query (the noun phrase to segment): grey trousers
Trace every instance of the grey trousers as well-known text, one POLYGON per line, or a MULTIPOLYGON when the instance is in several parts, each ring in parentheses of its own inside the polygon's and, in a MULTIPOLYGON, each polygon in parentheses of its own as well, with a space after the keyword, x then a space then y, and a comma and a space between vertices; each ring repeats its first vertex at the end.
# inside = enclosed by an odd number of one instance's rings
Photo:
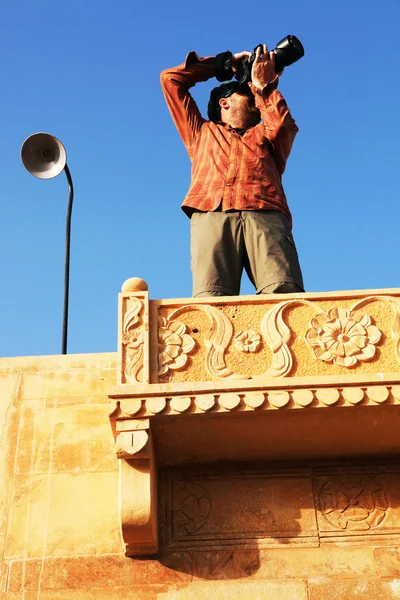
POLYGON ((239 295, 242 272, 244 267, 258 294, 298 292, 303 292, 303 281, 299 261, 288 218, 282 212, 268 210, 264 211, 194 212, 191 218, 191 267, 193 279, 193 297, 233 295, 239 295))

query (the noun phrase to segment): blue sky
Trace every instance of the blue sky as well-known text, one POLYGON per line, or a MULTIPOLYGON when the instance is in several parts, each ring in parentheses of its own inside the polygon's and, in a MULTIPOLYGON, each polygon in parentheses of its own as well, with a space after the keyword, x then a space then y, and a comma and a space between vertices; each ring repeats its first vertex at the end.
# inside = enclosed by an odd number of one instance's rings
MULTIPOLYGON (((192 48, 205 57, 229 49, 233 51, 250 50, 262 41, 271 47, 288 33, 301 38, 307 55, 284 72, 279 85, 300 128, 283 180, 294 221, 294 231, 307 291, 399 287, 399 161, 400 47, 398 40, 400 21, 400 1, 288 0, 284 3, 219 3, 209 0, 200 3, 73 0, 66 3, 3 0, 0 10, 0 69, 2 132, 0 151, 2 186, 0 248, 0 356, 58 354, 61 347, 65 221, 68 193, 65 175, 44 182, 29 175, 20 162, 20 145, 33 132, 46 131, 56 135, 65 145, 75 188, 75 200, 72 218, 69 353, 115 351, 117 334, 117 295, 124 280, 135 275, 147 280, 152 298, 188 297, 192 294, 189 260, 189 221, 179 207, 189 185, 190 162, 167 111, 159 85, 160 70, 181 63, 192 48)), ((204 114, 213 80, 196 86, 193 93, 204 114)), ((253 294, 252 285, 244 279, 241 293, 253 294)))

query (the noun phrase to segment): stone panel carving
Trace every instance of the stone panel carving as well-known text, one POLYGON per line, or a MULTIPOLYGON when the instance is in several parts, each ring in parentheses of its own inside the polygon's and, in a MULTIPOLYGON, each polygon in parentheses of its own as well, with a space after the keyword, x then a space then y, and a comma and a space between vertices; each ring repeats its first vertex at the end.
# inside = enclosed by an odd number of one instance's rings
POLYGON ((327 467, 321 462, 307 464, 256 467, 244 464, 240 466, 211 466, 194 469, 186 467, 165 470, 161 479, 161 514, 167 515, 162 528, 162 546, 167 549, 193 549, 245 544, 249 548, 253 542, 258 547, 272 547, 282 544, 298 544, 313 546, 328 543, 359 544, 361 538, 370 537, 379 545, 397 545, 400 538, 400 478, 399 465, 390 463, 370 464, 333 463, 327 467), (330 474, 320 475, 326 468, 330 474), (312 492, 312 480, 316 484, 312 492))
POLYGON ((143 382, 144 346, 144 332, 141 326, 143 317, 144 307, 143 301, 139 298, 133 296, 128 299, 128 308, 123 316, 122 333, 121 344, 122 342, 122 364, 124 380, 128 383, 143 382))
POLYGON ((377 465, 364 463, 360 466, 348 464, 317 467, 314 479, 314 492, 320 540, 325 544, 341 544, 366 543, 365 538, 371 538, 373 544, 382 545, 398 545, 400 538, 400 465, 391 461, 377 465))
POLYGON ((308 375, 315 367, 315 374, 328 374, 325 366, 346 369, 361 367, 365 362, 379 360, 383 354, 378 350, 391 336, 396 358, 385 355, 390 371, 395 370, 395 360, 400 363, 400 299, 395 296, 381 295, 369 295, 344 308, 343 303, 327 307, 306 295, 275 303, 265 300, 265 305, 259 300, 255 301, 257 308, 254 320, 250 304, 248 317, 244 318, 246 305, 241 305, 241 313, 236 314, 213 304, 189 303, 169 311, 162 316, 157 316, 158 301, 154 301, 150 330, 147 323, 148 299, 145 292, 137 292, 122 296, 120 333, 121 383, 135 384, 149 382, 148 364, 152 364, 152 379, 154 383, 167 374, 169 382, 186 380, 186 374, 175 371, 187 371, 189 378, 192 365, 196 369, 196 361, 201 361, 201 378, 221 381, 228 379, 258 379, 267 377, 280 378, 299 373, 299 364, 304 365, 308 360, 310 368, 308 375), (208 317, 211 327, 202 339, 196 341, 186 325, 178 316, 194 311, 200 311, 208 317), (381 325, 376 317, 376 311, 369 314, 367 307, 372 302, 387 303, 395 314, 391 330, 385 313, 386 327, 381 325), (307 307, 316 315, 292 332, 293 322, 286 318, 285 314, 290 308, 290 316, 297 307, 307 307), (293 347, 292 341, 304 340, 303 346, 293 347), (254 356, 254 371, 252 372, 252 356, 259 352, 258 357, 254 356), (233 321, 234 317, 242 314, 242 320, 233 321), (293 352, 301 352, 301 362, 298 355, 292 356, 293 352), (152 338, 151 349, 148 340, 150 333, 152 338), (234 323, 237 328, 234 334, 234 323))
MULTIPOLYGON (((209 305, 192 304, 183 306, 171 312, 168 319, 169 327, 177 327, 175 320, 177 316, 189 311, 198 310, 206 313, 210 320, 212 325, 210 335, 205 341, 207 350, 206 359, 206 367, 207 371, 214 380, 233 379, 246 379, 247 377, 238 373, 235 373, 228 368, 225 361, 225 353, 228 346, 231 341, 233 333, 233 327, 230 321, 225 314, 216 307, 209 305)), ((160 374, 167 372, 162 367, 160 374)), ((189 340, 187 339, 186 343, 189 348, 189 340)), ((162 357, 159 365, 163 364, 162 357)))
POLYGON ((338 477, 331 477, 320 492, 319 502, 323 516, 335 527, 340 530, 355 531, 364 531, 378 527, 384 520, 388 506, 387 498, 381 484, 377 479, 368 475, 350 475, 338 477))
POLYGON ((350 367, 355 366, 359 361, 372 360, 376 351, 375 347, 381 337, 381 333, 376 326, 372 325, 370 317, 367 313, 361 313, 359 309, 369 303, 377 300, 388 302, 392 307, 394 314, 394 320, 392 330, 392 337, 395 342, 395 350, 398 362, 400 359, 400 303, 398 298, 381 296, 370 296, 355 303, 349 310, 338 308, 326 312, 317 304, 305 299, 298 299, 285 301, 276 305, 267 312, 261 323, 261 331, 273 354, 272 364, 264 375, 271 377, 284 377, 290 375, 293 365, 293 358, 288 344, 292 333, 282 317, 288 307, 297 304, 302 304, 311 307, 318 312, 317 318, 313 319, 306 334, 306 339, 313 348, 315 357, 329 363, 335 363, 341 366, 350 367))
POLYGON ((293 543, 317 546, 317 526, 310 478, 308 472, 276 473, 261 469, 249 469, 244 466, 239 469, 210 467, 206 471, 194 472, 189 469, 184 469, 180 472, 169 471, 165 473, 164 485, 168 488, 163 490, 160 496, 165 504, 162 508, 172 517, 165 522, 164 541, 169 548, 195 548, 203 545, 250 544, 252 539, 265 546, 293 543))

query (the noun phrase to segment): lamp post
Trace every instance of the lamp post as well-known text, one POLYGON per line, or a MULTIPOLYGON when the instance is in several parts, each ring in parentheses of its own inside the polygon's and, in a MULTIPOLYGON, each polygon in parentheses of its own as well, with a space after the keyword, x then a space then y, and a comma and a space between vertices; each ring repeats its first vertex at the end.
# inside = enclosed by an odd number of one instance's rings
POLYGON ((67 354, 68 317, 69 299, 69 281, 70 259, 70 241, 71 219, 74 191, 71 175, 66 160, 66 151, 63 145, 56 137, 46 133, 36 133, 26 139, 21 148, 21 159, 25 167, 32 175, 41 179, 48 179, 56 177, 64 170, 67 179, 69 190, 69 197, 66 220, 65 258, 64 281, 64 300, 62 334, 62 354, 67 354))

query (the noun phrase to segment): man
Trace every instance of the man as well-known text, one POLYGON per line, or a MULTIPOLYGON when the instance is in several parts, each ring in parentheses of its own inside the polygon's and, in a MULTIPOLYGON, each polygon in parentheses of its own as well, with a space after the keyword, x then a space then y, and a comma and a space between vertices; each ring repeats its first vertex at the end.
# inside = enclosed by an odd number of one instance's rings
POLYGON ((161 72, 161 84, 169 110, 192 162, 192 183, 181 207, 191 219, 191 263, 194 297, 232 295, 239 295, 243 266, 258 293, 304 292, 301 270, 291 231, 291 216, 283 189, 281 180, 294 138, 298 130, 284 99, 277 89, 278 79, 274 66, 275 54, 264 45, 257 49, 252 69, 251 82, 241 85, 236 81, 224 83, 212 91, 208 108, 209 120, 204 119, 189 91, 190 87, 215 76, 221 81, 231 78, 248 52, 234 54, 224 53, 215 57, 200 58, 193 52, 189 53, 184 64, 161 72))

